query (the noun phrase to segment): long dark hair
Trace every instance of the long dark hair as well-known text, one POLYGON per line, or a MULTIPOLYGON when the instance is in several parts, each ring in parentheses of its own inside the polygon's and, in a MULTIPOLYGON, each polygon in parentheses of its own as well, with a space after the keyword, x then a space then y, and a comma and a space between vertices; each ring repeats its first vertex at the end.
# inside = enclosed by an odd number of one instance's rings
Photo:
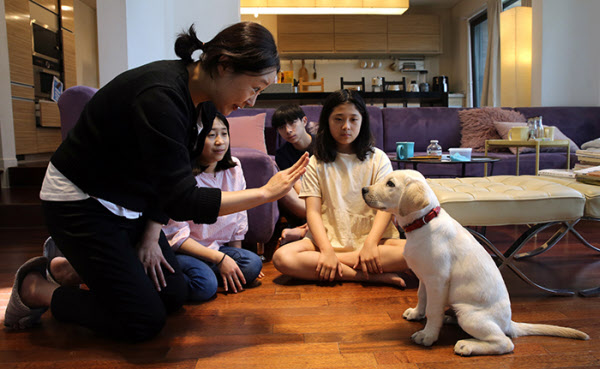
MULTIPOLYGON (((208 167, 203 165, 199 162, 205 143, 206 138, 212 129, 215 118, 219 118, 223 123, 226 126, 228 135, 230 134, 229 124, 225 116, 218 111, 212 102, 208 101, 197 106, 199 120, 201 121, 203 126, 198 136, 192 160, 192 170, 194 175, 204 172, 208 167)), ((237 164, 232 160, 230 144, 224 156, 217 164, 215 170, 216 172, 228 169, 236 166, 237 164)))
POLYGON ((203 50, 199 58, 202 68, 212 76, 218 65, 231 69, 236 73, 255 75, 263 75, 274 69, 279 73, 280 67, 280 61, 276 45, 272 34, 262 25, 252 22, 242 22, 231 25, 220 32, 211 40, 204 43, 197 38, 193 25, 185 32, 179 34, 175 44, 175 54, 187 63, 193 63, 192 53, 197 50, 203 50))
POLYGON ((372 152, 374 143, 370 128, 370 121, 366 106, 363 99, 356 91, 344 89, 331 93, 326 99, 322 108, 319 120, 319 125, 315 141, 315 149, 314 154, 317 159, 327 163, 335 161, 337 154, 337 145, 330 131, 329 124, 329 118, 335 108, 341 104, 350 103, 354 105, 360 114, 362 118, 361 128, 357 137, 352 143, 352 147, 359 160, 363 161, 369 152, 372 152))

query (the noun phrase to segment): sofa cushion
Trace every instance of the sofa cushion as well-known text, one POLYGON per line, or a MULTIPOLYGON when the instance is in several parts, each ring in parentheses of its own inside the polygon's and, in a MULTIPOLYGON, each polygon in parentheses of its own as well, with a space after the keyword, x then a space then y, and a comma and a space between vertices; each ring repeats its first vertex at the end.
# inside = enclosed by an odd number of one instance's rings
POLYGON ((229 120, 234 117, 240 117, 253 116, 258 114, 265 113, 264 126, 264 138, 265 144, 267 148, 267 153, 270 155, 274 155, 276 150, 279 136, 276 131, 272 127, 271 122, 273 113, 275 109, 273 108, 249 108, 247 109, 239 109, 232 112, 227 118, 229 120))
POLYGON ((228 119, 230 126, 230 146, 233 147, 255 149, 267 154, 264 135, 265 127, 265 113, 260 113, 260 114, 242 117, 231 117, 228 119))
POLYGON ((460 121, 458 117, 459 108, 435 107, 422 107, 420 108, 381 108, 383 121, 383 130, 385 133, 383 146, 385 152, 396 152, 396 141, 404 141, 415 142, 415 152, 425 151, 427 147, 432 139, 437 139, 445 152, 449 147, 459 147, 461 142, 460 135, 460 121))
POLYGON ((538 116, 542 116, 544 125, 550 125, 559 128, 564 134, 575 142, 579 146, 586 142, 594 139, 600 137, 600 107, 527 107, 515 108, 516 111, 520 112, 527 118, 538 116))
POLYGON ((526 122, 525 117, 520 113, 514 111, 501 108, 496 108, 487 107, 481 108, 463 110, 459 112, 459 116, 461 124, 461 147, 471 147, 474 151, 485 152, 485 141, 491 139, 499 139, 501 138, 493 122, 526 122))

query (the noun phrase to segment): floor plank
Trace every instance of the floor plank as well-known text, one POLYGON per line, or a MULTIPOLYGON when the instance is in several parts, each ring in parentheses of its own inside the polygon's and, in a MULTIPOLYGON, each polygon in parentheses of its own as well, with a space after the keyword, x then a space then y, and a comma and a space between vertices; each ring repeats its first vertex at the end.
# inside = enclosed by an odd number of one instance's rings
MULTIPOLYGON (((280 275, 270 262, 264 265, 265 278, 261 282, 261 286, 236 294, 219 293, 216 298, 204 303, 188 305, 169 318, 167 325, 157 338, 141 344, 129 344, 108 341, 82 328, 59 323, 48 313, 44 315, 41 326, 29 331, 15 332, 0 329, 0 367, 5 368, 205 368, 299 368, 303 369, 348 368, 405 368, 409 369, 442 368, 600 368, 600 297, 554 297, 527 285, 509 270, 502 271, 511 296, 514 321, 555 324, 581 329, 590 334, 591 340, 582 341, 551 337, 522 337, 514 339, 515 351, 509 355, 465 358, 454 355, 453 348, 456 341, 468 337, 458 326, 444 326, 438 342, 428 349, 410 342, 410 335, 424 326, 422 322, 407 322, 402 317, 403 310, 417 303, 416 284, 404 290, 393 287, 350 283, 323 285, 295 281, 280 275)), ((582 289, 600 285, 600 254, 578 243, 574 236, 567 236, 549 252, 519 264, 527 275, 552 287, 582 289)), ((16 269, 28 259, 41 253, 41 246, 48 235, 43 228, 25 229, 0 229, 0 321, 3 316, 16 269)), ((488 228, 485 235, 503 250, 526 228, 512 226, 488 228)), ((583 223, 577 226, 593 242, 600 245, 600 231, 592 224, 583 223)), ((540 235, 529 248, 542 243, 544 235, 540 235)))

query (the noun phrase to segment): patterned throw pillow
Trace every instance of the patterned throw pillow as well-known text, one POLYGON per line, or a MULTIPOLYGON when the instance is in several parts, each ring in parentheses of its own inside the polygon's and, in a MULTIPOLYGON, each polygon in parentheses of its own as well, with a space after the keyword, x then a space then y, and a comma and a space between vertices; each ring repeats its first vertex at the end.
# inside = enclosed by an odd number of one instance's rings
POLYGON ((526 123, 526 118, 520 113, 512 110, 508 110, 500 108, 485 107, 483 108, 468 109, 459 111, 459 118, 461 122, 461 147, 470 147, 475 151, 481 152, 485 151, 485 141, 489 139, 501 139, 493 122, 519 122, 526 123))

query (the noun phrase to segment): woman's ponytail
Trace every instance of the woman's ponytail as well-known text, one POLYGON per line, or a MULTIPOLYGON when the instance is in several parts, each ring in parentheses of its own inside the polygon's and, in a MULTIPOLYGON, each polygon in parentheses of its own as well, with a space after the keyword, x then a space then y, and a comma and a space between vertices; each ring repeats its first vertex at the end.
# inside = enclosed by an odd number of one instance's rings
POLYGON ((176 40, 174 48, 176 55, 184 61, 189 63, 193 62, 192 57, 193 52, 197 50, 203 50, 204 45, 205 44, 198 39, 194 29, 193 24, 189 29, 187 33, 183 32, 179 34, 176 40))

